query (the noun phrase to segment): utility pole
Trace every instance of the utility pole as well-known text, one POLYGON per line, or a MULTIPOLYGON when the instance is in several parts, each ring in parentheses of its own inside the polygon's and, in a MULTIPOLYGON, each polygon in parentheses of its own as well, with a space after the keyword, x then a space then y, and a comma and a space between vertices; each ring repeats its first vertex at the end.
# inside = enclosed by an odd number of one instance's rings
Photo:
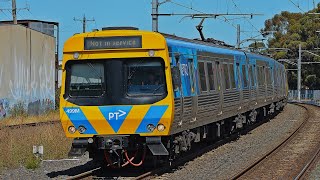
POLYGON ((12 0, 12 11, 13 23, 16 24, 17 24, 17 18, 16 14, 17 10, 16 5, 16 0, 12 0))
POLYGON ((301 48, 301 44, 299 44, 299 57, 297 65, 298 63, 298 77, 297 84, 298 98, 298 102, 302 101, 301 100, 301 56, 302 52, 301 48))
POLYGON ((157 32, 158 32, 158 12, 159 4, 158 0, 152 0, 152 31, 157 32))
POLYGON ((240 24, 237 24, 237 43, 236 48, 239 49, 240 49, 240 24))
POLYGON ((93 19, 88 19, 84 16, 86 15, 84 14, 82 19, 78 19, 74 18, 74 21, 80 21, 82 23, 83 27, 83 33, 87 32, 86 31, 86 26, 87 22, 94 21, 95 21, 93 17, 93 19))

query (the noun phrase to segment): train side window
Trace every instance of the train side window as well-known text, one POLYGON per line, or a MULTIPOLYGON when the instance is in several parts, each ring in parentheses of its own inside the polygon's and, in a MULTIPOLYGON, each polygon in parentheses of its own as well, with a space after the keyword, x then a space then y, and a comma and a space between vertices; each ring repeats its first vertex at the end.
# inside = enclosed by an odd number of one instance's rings
POLYGON ((243 86, 246 87, 248 87, 248 82, 246 74, 246 66, 244 65, 242 65, 242 81, 243 79, 242 83, 243 81, 243 86))
POLYGON ((230 64, 230 68, 229 71, 230 69, 230 74, 231 88, 236 88, 235 80, 234 71, 234 65, 232 64, 230 64))
POLYGON ((225 89, 230 89, 230 82, 229 75, 228 64, 223 64, 224 75, 225 83, 225 89))
POLYGON ((271 69, 270 68, 266 68, 267 74, 266 72, 267 78, 266 76, 267 80, 267 85, 272 85, 271 73, 271 69))
POLYGON ((215 90, 214 77, 214 73, 213 64, 211 63, 207 63, 207 68, 209 83, 209 87, 211 91, 214 91, 215 90))
POLYGON ((249 66, 249 70, 248 73, 249 71, 249 76, 251 84, 251 87, 255 87, 254 80, 253 70, 254 70, 252 65, 249 66))
POLYGON ((199 74, 200 78, 199 76, 200 84, 200 88, 201 92, 203 92, 207 91, 206 79, 205 72, 204 62, 199 62, 199 74))
POLYGON ((265 81, 263 74, 263 67, 259 66, 258 67, 258 85, 260 86, 264 85, 264 79, 265 81))
POLYGON ((195 89, 194 77, 194 70, 193 59, 188 59, 189 76, 190 80, 191 92, 194 93, 195 89))

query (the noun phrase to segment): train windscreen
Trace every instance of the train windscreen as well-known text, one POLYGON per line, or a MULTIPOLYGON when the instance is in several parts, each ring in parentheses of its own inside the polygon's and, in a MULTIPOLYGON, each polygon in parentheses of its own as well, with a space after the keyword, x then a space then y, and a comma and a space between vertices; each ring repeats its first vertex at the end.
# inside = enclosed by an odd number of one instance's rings
POLYGON ((127 93, 130 95, 134 95, 163 94, 165 93, 165 80, 164 69, 163 64, 159 61, 148 62, 142 61, 134 61, 132 62, 127 62, 127 93))

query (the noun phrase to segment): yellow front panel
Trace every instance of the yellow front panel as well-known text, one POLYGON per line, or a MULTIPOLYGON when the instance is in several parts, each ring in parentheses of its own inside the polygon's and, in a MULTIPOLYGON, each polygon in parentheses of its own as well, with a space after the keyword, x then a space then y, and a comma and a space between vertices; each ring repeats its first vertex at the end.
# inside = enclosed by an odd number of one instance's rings
POLYGON ((77 35, 69 39, 66 43, 64 48, 63 65, 63 78, 62 82, 60 103, 61 111, 60 115, 63 128, 68 137, 91 137, 97 135, 132 134, 138 134, 144 136, 169 135, 170 129, 173 119, 173 115, 174 111, 172 85, 169 59, 168 52, 164 37, 158 33, 137 31, 108 31, 104 32, 100 32, 77 35), (102 60, 120 58, 130 58, 149 57, 149 50, 153 50, 155 52, 154 57, 160 57, 164 60, 165 68, 166 84, 168 93, 166 97, 162 100, 153 104, 137 105, 124 105, 92 106, 78 106, 66 101, 63 97, 65 90, 65 78, 66 76, 65 65, 67 61, 74 60, 74 52, 79 53, 79 56, 77 60, 102 60), (142 48, 138 49, 116 49, 96 50, 84 51, 83 45, 84 37, 103 36, 126 36, 128 35, 141 35, 143 41, 142 48), (77 128, 80 126, 85 126, 87 130, 85 133, 81 134, 78 132, 71 134, 67 131, 69 126, 74 126, 77 128), (151 124, 156 127, 158 124, 162 124, 166 127, 164 131, 160 132, 156 129, 152 132, 147 131, 147 124, 151 124))

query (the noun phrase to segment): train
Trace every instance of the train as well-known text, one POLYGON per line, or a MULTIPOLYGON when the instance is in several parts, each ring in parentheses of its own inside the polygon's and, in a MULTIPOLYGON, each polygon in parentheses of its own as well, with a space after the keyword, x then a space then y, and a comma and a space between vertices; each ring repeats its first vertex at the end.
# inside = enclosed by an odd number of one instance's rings
POLYGON ((251 125, 261 118, 266 117, 281 111, 287 103, 288 84, 284 65, 269 57, 240 50, 235 48, 222 46, 205 41, 189 39, 163 33, 144 31, 131 27, 107 27, 96 31, 73 35, 65 42, 63 50, 62 81, 60 100, 60 119, 66 137, 73 138, 69 156, 80 156, 87 152, 92 159, 114 168, 121 168, 128 165, 137 166, 154 162, 171 162, 187 153, 200 143, 216 141, 251 125))

